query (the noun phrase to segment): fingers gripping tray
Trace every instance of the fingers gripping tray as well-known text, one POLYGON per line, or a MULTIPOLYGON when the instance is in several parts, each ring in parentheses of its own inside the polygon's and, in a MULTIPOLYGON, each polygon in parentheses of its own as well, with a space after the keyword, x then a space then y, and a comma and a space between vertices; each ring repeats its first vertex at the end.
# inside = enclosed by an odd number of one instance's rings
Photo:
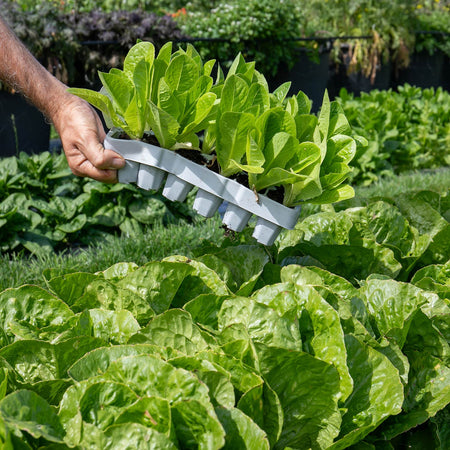
POLYGON ((230 229, 238 232, 244 229, 252 215, 258 216, 253 235, 257 241, 265 245, 272 245, 282 228, 293 229, 299 217, 300 208, 289 208, 261 194, 257 195, 251 190, 236 181, 222 176, 203 166, 189 160, 173 151, 139 141, 114 138, 110 131, 105 140, 105 147, 115 151, 125 158, 126 166, 118 171, 119 183, 136 183, 138 187, 148 190, 159 190, 164 183, 163 196, 172 201, 184 201, 191 188, 198 187, 193 207, 196 212, 205 217, 212 217, 224 201, 228 203, 222 222, 230 229))

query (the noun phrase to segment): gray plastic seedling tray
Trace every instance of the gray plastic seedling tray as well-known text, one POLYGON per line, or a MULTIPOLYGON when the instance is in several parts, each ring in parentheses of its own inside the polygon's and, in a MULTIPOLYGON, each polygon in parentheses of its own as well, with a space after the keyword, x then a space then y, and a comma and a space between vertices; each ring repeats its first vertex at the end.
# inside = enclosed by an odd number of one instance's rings
POLYGON ((282 228, 293 229, 298 219, 301 207, 289 208, 261 194, 257 195, 252 191, 234 180, 229 179, 183 157, 173 151, 139 141, 114 138, 111 130, 105 140, 105 146, 115 151, 125 158, 126 166, 118 172, 119 183, 135 183, 141 188, 148 190, 158 190, 164 184, 163 195, 171 201, 184 201, 188 193, 195 185, 198 189, 193 207, 196 212, 205 217, 211 217, 225 200, 228 204, 222 222, 230 229, 238 232, 244 229, 252 215, 258 216, 253 235, 257 241, 265 245, 272 245, 282 228))

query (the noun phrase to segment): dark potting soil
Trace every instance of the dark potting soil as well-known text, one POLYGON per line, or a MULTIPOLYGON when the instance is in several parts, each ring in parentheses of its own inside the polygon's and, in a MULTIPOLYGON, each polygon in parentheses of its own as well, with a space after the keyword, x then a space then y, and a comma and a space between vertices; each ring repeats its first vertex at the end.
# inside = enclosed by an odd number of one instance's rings
POLYGON ((192 149, 180 148, 182 149, 178 149, 174 150, 176 153, 185 158, 197 164, 208 167, 208 161, 198 150, 192 149))
POLYGON ((284 188, 283 188, 279 186, 273 189, 268 189, 264 194, 264 195, 273 200, 281 204, 283 204, 284 196, 284 188))

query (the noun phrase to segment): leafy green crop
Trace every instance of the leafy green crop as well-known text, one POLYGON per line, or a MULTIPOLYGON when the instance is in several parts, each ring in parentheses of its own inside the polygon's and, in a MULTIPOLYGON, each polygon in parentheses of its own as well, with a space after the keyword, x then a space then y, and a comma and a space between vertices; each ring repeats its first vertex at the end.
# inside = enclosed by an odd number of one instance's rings
POLYGON ((73 246, 86 245, 106 239, 112 234, 132 235, 155 223, 172 223, 181 220, 191 222, 194 214, 187 205, 167 201, 158 192, 146 192, 130 185, 108 185, 92 180, 73 176, 68 166, 64 154, 43 153, 30 156, 23 153, 18 157, 3 158, 0 162, 0 248, 2 252, 21 251, 26 250, 37 255, 43 255, 54 250, 63 250, 73 246))
POLYGON ((428 266, 417 272, 413 283, 395 281, 376 271, 356 285, 318 265, 274 264, 262 246, 229 243, 221 247, 206 247, 192 260, 177 255, 141 266, 122 262, 96 274, 79 272, 53 277, 47 272, 47 289, 29 285, 0 292, 0 436, 9 448, 53 448, 119 448, 248 449, 344 449, 356 444, 375 449, 434 416, 434 439, 440 439, 442 449, 448 447, 444 408, 450 403, 449 328, 450 307, 445 289, 434 290, 434 286, 445 286, 450 282, 448 264, 428 266))
POLYGON ((113 69, 108 73, 99 73, 103 86, 103 93, 72 87, 71 92, 87 100, 103 112, 109 126, 121 129, 132 139, 140 139, 152 133, 162 147, 175 150, 182 147, 200 150, 205 154, 216 156, 220 173, 228 178, 243 172, 248 172, 248 186, 256 191, 264 193, 277 188, 284 189, 284 206, 294 206, 307 201, 317 203, 332 203, 354 196, 352 188, 344 183, 351 170, 349 164, 358 147, 366 145, 364 138, 351 138, 351 130, 341 108, 325 94, 319 118, 310 113, 311 103, 303 92, 286 99, 289 88, 288 82, 270 94, 266 78, 255 69, 255 62, 246 62, 241 54, 237 55, 225 78, 220 68, 215 83, 210 75, 215 62, 211 60, 203 64, 197 51, 189 44, 186 50, 179 49, 173 55, 171 43, 166 44, 156 57, 154 47, 150 42, 140 42, 131 49, 125 59, 123 70, 113 69))
POLYGON ((360 199, 361 205, 337 212, 331 211, 323 211, 305 218, 297 224, 296 228, 283 234, 277 242, 279 263, 303 263, 305 258, 313 259, 316 264, 340 275, 353 282, 363 279, 375 273, 406 281, 420 268, 433 264, 445 264, 450 254, 450 229, 449 216, 450 210, 449 195, 440 195, 432 191, 418 191, 385 198, 360 199))
POLYGON ((355 133, 364 136, 369 143, 368 147, 358 149, 353 162, 354 170, 351 176, 353 182, 370 184, 381 177, 417 169, 435 168, 448 166, 450 162, 449 150, 450 146, 450 94, 441 88, 420 89, 406 84, 398 88, 398 92, 373 90, 369 93, 363 93, 357 98, 343 90, 336 99, 343 109, 355 133))
MULTIPOLYGON (((450 374, 450 260, 450 195, 420 191, 389 197, 359 200, 360 205, 336 212, 330 207, 303 217, 294 230, 285 232, 271 249, 248 243, 245 232, 236 240, 226 240, 219 246, 206 243, 194 251, 192 259, 175 255, 140 266, 129 262, 118 263, 98 273, 44 271, 45 287, 26 285, 0 292, 0 437, 8 448, 121 448, 131 444, 134 448, 341 449, 357 445, 370 448, 412 444, 408 437, 420 426, 439 449, 447 448, 450 374)), ((20 177, 11 177, 11 185, 20 181, 20 177)), ((43 168, 41 180, 49 181, 43 168)))
POLYGON ((222 173, 227 176, 243 171, 248 172, 248 184, 257 191, 265 192, 281 185, 284 189, 284 205, 293 206, 306 201, 314 203, 331 203, 349 198, 354 195, 352 188, 343 184, 350 171, 349 163, 355 154, 358 141, 349 136, 351 131, 342 110, 335 102, 330 102, 326 92, 319 117, 310 113, 311 102, 303 92, 286 99, 289 83, 282 85, 273 93, 269 93, 265 79, 255 69, 253 63, 246 63, 240 55, 234 62, 229 71, 221 89, 220 102, 215 123, 207 129, 205 140, 207 152, 215 151, 222 173))
POLYGON ((163 148, 172 148, 178 143, 199 148, 198 139, 195 133, 203 130, 208 122, 216 99, 215 94, 210 91, 213 81, 210 75, 215 61, 210 61, 204 65, 194 47, 189 44, 186 51, 180 49, 172 54, 172 42, 164 45, 156 57, 154 45, 149 42, 140 42, 131 48, 125 59, 123 70, 113 69, 108 73, 98 73, 105 89, 104 94, 82 88, 72 88, 68 90, 87 100, 103 112, 109 125, 123 129, 132 138, 139 139, 143 137, 145 131, 152 130, 163 148))

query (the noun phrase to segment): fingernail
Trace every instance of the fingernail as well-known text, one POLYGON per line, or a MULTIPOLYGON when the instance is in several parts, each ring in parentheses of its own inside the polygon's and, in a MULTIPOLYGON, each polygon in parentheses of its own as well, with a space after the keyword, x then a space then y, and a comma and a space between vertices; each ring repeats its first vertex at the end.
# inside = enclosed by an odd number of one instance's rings
POLYGON ((116 168, 121 168, 125 166, 125 160, 121 158, 113 158, 112 163, 113 167, 116 168))

